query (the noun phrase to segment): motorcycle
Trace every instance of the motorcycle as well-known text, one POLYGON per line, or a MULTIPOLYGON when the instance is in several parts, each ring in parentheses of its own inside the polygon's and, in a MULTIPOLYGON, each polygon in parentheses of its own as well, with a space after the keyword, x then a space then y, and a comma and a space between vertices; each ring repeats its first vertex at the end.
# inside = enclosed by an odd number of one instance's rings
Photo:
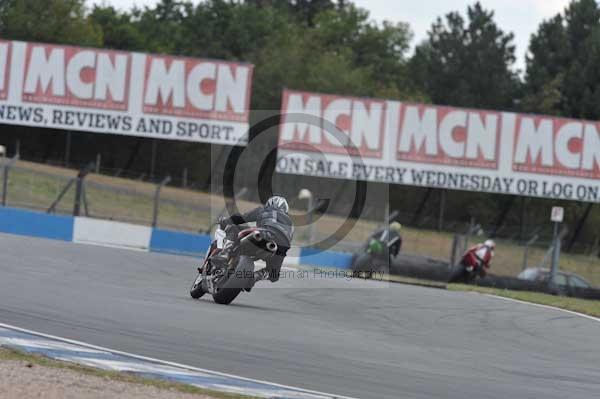
POLYGON ((487 273, 482 261, 478 258, 472 250, 468 250, 463 256, 459 265, 456 266, 450 275, 449 282, 453 283, 457 282, 472 283, 478 278, 483 278, 487 273))
POLYGON ((372 278, 373 273, 384 270, 389 271, 390 255, 389 257, 390 247, 394 245, 398 238, 396 238, 387 243, 379 238, 372 238, 368 244, 365 252, 356 258, 352 265, 353 275, 358 276, 362 273, 365 278, 372 278))
POLYGON ((228 226, 227 228, 236 229, 237 237, 237 244, 227 239, 227 232, 219 227, 215 230, 214 238, 206 253, 203 263, 198 269, 198 274, 190 290, 190 296, 196 300, 206 294, 211 294, 214 301, 219 304, 229 304, 244 290, 249 291, 253 284, 254 276, 254 261, 259 260, 266 260, 270 257, 274 256, 278 248, 269 231, 255 227, 242 229, 237 226, 228 226), (228 246, 229 255, 225 261, 217 256, 228 246))

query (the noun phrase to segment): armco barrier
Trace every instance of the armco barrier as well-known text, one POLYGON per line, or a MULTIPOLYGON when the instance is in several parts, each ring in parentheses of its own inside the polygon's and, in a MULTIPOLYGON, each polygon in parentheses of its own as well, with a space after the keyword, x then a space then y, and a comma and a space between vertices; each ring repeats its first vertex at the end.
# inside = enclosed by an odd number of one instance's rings
POLYGON ((45 238, 66 241, 73 241, 73 236, 74 218, 69 216, 60 216, 25 210, 10 208, 0 207, 0 232, 4 233, 45 238))

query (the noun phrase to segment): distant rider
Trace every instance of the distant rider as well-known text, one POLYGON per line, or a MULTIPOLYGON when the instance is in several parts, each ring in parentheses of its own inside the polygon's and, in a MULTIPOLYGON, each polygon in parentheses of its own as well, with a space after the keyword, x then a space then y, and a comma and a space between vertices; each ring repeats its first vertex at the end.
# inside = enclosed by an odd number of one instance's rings
MULTIPOLYGON (((220 227, 226 232, 228 240, 233 243, 232 248, 238 247, 238 240, 237 235, 240 228, 232 228, 233 226, 252 222, 256 222, 256 226, 266 230, 271 233, 273 241, 278 245, 275 255, 265 260, 267 268, 255 272, 254 283, 269 278, 271 282, 275 282, 279 280, 280 272, 283 262, 292 241, 294 230, 292 221, 288 215, 289 207, 286 199, 280 196, 274 196, 269 198, 263 207, 259 207, 245 214, 234 214, 219 221, 220 227)), ((228 251, 224 251, 226 256, 229 256, 228 251)))
POLYGON ((491 266, 490 264, 493 257, 496 246, 495 242, 492 240, 487 240, 482 244, 478 244, 469 249, 463 258, 463 262, 467 268, 477 266, 479 267, 481 277, 485 277, 491 266))
MULTIPOLYGON (((369 242, 374 239, 379 241, 387 245, 389 250, 389 256, 396 257, 399 253, 402 246, 402 239, 401 235, 402 225, 397 222, 391 222, 387 228, 383 228, 378 230, 371 235, 369 242)), ((368 248, 369 243, 367 243, 368 248)))

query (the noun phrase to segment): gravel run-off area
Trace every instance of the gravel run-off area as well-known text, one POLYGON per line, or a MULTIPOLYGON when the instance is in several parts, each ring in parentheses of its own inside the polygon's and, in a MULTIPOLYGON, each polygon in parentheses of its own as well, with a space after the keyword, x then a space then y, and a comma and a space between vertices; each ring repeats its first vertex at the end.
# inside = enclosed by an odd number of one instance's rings
POLYGON ((213 399, 209 396, 183 393, 172 389, 162 389, 154 386, 137 383, 115 381, 107 377, 102 377, 84 374, 76 371, 63 368, 46 367, 24 361, 0 361, 0 399, 38 398, 51 399, 148 399, 156 398, 165 399, 213 399))

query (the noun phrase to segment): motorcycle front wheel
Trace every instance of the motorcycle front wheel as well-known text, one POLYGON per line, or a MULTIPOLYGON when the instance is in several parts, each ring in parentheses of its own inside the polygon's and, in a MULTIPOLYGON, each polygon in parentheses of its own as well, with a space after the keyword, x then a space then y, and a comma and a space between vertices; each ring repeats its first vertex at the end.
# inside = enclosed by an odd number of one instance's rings
POLYGON ((203 288, 202 284, 203 278, 202 280, 202 275, 203 274, 199 273, 192 286, 190 290, 190 296, 195 299, 199 299, 201 297, 206 293, 203 288))

